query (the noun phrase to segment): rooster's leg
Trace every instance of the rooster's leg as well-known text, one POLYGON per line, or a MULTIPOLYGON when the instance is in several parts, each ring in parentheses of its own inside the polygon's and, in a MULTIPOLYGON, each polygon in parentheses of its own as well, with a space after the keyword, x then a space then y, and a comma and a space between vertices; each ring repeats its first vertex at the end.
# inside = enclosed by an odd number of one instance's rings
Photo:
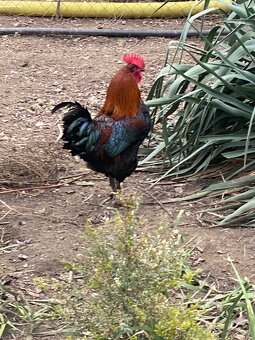
POLYGON ((113 177, 109 177, 109 182, 112 189, 112 192, 115 193, 117 192, 117 188, 116 181, 113 177))
POLYGON ((113 178, 114 177, 109 177, 109 182, 112 189, 112 192, 115 193, 116 193, 116 192, 121 190, 120 182, 113 178))
POLYGON ((121 187, 120 182, 115 179, 115 183, 117 191, 120 191, 121 189, 121 187))
POLYGON ((117 206, 117 207, 121 206, 121 203, 120 203, 118 198, 116 197, 116 193, 121 190, 120 182, 115 179, 116 178, 110 177, 109 178, 110 185, 112 189, 112 194, 111 192, 110 198, 112 201, 112 205, 117 206))
POLYGON ((110 197, 103 201, 102 204, 104 204, 110 200, 111 200, 111 205, 118 207, 122 206, 121 202, 116 197, 117 192, 121 190, 120 182, 113 178, 114 177, 109 177, 109 182, 112 190, 112 194, 111 192, 110 197))

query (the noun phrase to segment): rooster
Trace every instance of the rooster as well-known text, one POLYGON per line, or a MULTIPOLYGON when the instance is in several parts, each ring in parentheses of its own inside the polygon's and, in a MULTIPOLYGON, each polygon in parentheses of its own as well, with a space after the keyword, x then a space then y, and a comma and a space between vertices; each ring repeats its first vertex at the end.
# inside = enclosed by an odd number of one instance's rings
POLYGON ((151 120, 149 112, 142 100, 138 86, 142 78, 141 72, 144 70, 144 61, 142 57, 136 54, 125 54, 122 59, 126 64, 113 76, 108 87, 105 101, 103 107, 93 120, 88 110, 77 102, 63 102, 55 106, 51 112, 54 112, 66 106, 67 110, 63 117, 63 136, 64 144, 63 148, 70 150, 72 155, 78 155, 87 163, 88 167, 108 177, 113 194, 121 189, 120 183, 133 173, 137 166, 138 162, 138 151, 139 147, 149 133, 151 126, 151 120))

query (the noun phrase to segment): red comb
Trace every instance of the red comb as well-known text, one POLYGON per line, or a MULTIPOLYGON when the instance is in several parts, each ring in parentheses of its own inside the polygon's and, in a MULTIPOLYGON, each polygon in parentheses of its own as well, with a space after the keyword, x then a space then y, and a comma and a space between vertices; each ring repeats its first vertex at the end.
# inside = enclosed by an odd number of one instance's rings
POLYGON ((142 57, 137 54, 125 54, 123 57, 123 61, 124 61, 128 64, 133 64, 137 66, 142 69, 143 69, 145 65, 144 60, 142 57))

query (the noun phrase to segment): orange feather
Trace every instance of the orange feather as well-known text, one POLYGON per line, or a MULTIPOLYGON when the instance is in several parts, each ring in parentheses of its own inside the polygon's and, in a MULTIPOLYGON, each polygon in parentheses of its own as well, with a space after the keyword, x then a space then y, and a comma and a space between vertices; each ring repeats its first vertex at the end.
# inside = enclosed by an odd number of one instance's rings
POLYGON ((130 118, 135 116, 139 112, 140 100, 140 92, 137 83, 134 78, 132 74, 132 69, 131 65, 126 65, 115 74, 110 83, 108 88, 106 97, 105 102, 99 114, 100 115, 104 114, 109 115, 116 120, 123 118, 130 118))

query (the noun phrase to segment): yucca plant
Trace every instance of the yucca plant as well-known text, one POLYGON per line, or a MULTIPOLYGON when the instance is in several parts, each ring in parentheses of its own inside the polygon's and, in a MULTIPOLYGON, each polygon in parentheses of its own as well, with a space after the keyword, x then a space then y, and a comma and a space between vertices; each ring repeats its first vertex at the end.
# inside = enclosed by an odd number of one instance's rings
MULTIPOLYGON (((155 157, 166 165, 167 169, 159 179, 177 175, 182 176, 207 170, 213 164, 221 164, 219 176, 224 176, 224 181, 233 180, 237 177, 245 175, 249 183, 254 181, 252 173, 255 167, 255 32, 255 1, 247 1, 233 4, 225 4, 231 11, 222 26, 214 27, 206 37, 200 31, 203 47, 191 46, 186 40, 187 32, 196 18, 210 13, 213 9, 206 9, 201 13, 188 19, 177 47, 174 61, 165 64, 158 76, 148 96, 147 105, 153 107, 155 122, 162 125, 162 140, 158 147, 141 162, 153 164, 155 157), (184 57, 189 57, 189 63, 183 61, 184 57), (225 35, 220 34, 224 31, 225 35)), ((255 199, 249 200, 255 195, 255 190, 251 190, 228 203, 227 208, 238 209, 235 213, 227 216, 220 224, 235 223, 235 218, 244 218, 245 222, 253 223, 255 215, 252 211, 255 206, 255 199)), ((224 188, 219 185, 218 190, 221 194, 224 188)), ((205 189, 204 194, 211 193, 210 189, 205 189)), ((240 189, 240 183, 236 182, 236 186, 240 189)))

